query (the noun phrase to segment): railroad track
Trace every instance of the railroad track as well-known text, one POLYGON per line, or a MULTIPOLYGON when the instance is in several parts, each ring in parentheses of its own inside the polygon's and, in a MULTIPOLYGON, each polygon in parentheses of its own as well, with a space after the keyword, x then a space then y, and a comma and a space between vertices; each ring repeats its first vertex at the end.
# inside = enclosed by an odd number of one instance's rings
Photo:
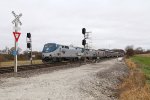
MULTIPOLYGON (((74 64, 81 64, 79 65, 84 64, 85 64, 82 60, 81 62, 78 61, 74 62, 60 62, 48 64, 40 64, 26 65, 18 66, 18 72, 24 71, 37 69, 44 68, 53 67, 57 66, 61 66, 71 64, 73 65, 74 64)), ((12 66, 10 67, 0 67, 0 74, 11 73, 15 72, 14 71, 14 67, 12 66)), ((107 59, 101 59, 101 60, 97 62, 100 62, 105 60, 109 60, 107 59)), ((87 60, 86 65, 88 63, 92 63, 94 62, 88 61, 87 60)), ((70 66, 72 65, 68 65, 70 66)))
MULTIPOLYGON (((31 65, 26 65, 18 66, 18 72, 24 71, 37 69, 44 68, 53 67, 57 66, 66 65, 70 63, 71 62, 56 62, 58 63, 46 64, 37 64, 33 65, 35 64, 31 65)), ((13 73, 14 71, 14 67, 12 66, 8 67, 1 67, 0 70, 0 74, 9 73, 13 73)), ((75 62, 74 61, 74 63, 75 63, 75 62)))

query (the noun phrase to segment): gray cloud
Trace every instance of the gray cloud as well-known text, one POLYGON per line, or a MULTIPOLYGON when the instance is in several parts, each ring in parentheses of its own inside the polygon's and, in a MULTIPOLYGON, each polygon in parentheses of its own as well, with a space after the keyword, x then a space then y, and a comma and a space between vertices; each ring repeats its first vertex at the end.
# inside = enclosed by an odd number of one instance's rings
POLYGON ((79 46, 82 46, 81 41, 83 37, 81 30, 84 26, 88 31, 92 31, 91 35, 92 39, 92 45, 94 49, 103 48, 122 48, 124 49, 127 45, 131 45, 140 46, 144 48, 149 49, 150 39, 149 41, 150 36, 149 31, 150 33, 150 5, 149 7, 150 1, 148 0, 43 0, 45 1, 37 0, 12 0, 14 1, 6 0, 1 0, 0 7, 1 16, 0 19, 0 34, 1 32, 0 39, 0 49, 6 46, 12 47, 14 44, 14 39, 12 34, 13 30, 12 27, 15 26, 11 23, 14 18, 11 13, 11 11, 15 11, 18 14, 23 12, 23 15, 20 20, 21 20, 23 24, 21 27, 21 36, 19 42, 19 46, 25 50, 26 48, 26 32, 32 32, 34 50, 42 50, 44 44, 48 42, 53 42, 67 44, 67 45, 72 44, 79 46))

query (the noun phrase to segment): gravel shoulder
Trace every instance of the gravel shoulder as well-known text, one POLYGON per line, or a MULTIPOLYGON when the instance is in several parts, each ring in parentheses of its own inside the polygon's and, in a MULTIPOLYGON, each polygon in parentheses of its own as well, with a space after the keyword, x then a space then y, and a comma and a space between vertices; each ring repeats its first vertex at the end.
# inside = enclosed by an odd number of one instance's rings
POLYGON ((113 59, 111 60, 105 61, 98 63, 83 65, 79 67, 67 68, 68 69, 55 70, 51 72, 47 73, 38 74, 33 76, 27 77, 14 77, 16 76, 10 77, 1 77, 0 80, 0 99, 3 100, 113 100, 117 99, 116 96, 117 91, 115 87, 120 83, 120 78, 125 76, 128 72, 128 70, 124 62, 117 61, 117 59, 113 59))

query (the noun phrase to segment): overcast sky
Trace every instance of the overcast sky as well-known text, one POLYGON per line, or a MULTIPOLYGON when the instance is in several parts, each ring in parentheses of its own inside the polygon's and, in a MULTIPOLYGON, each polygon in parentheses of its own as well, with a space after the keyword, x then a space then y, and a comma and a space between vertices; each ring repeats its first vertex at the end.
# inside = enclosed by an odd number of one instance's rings
POLYGON ((81 43, 83 36, 81 31, 84 26, 88 31, 93 32, 89 34, 91 38, 89 41, 94 49, 107 48, 111 49, 116 48, 120 48, 124 49, 128 45, 134 45, 134 47, 142 47, 146 49, 150 49, 150 0, 0 0, 0 49, 4 49, 6 46, 10 47, 14 47, 13 26, 12 21, 14 17, 11 12, 13 11, 17 14, 23 13, 23 15, 20 19, 22 24, 20 32, 22 33, 20 38, 18 44, 23 50, 26 50, 26 33, 29 32, 32 34, 33 46, 33 50, 42 51, 43 45, 46 43, 54 43, 70 45, 71 44, 82 47, 81 43))

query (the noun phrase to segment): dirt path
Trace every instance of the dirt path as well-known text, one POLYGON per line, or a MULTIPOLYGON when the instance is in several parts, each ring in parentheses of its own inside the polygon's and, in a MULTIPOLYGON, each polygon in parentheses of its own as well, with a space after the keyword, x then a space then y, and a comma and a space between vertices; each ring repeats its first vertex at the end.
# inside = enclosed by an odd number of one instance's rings
POLYGON ((0 88, 0 99, 3 100, 111 100, 116 99, 114 96, 115 90, 114 86, 118 85, 119 80, 118 79, 119 77, 124 75, 127 73, 127 69, 123 62, 120 62, 115 59, 107 61, 106 61, 99 63, 84 65, 80 67, 73 68, 55 71, 54 71, 50 73, 42 74, 34 76, 27 78, 16 77, 6 78, 2 78, 0 81, 1 81, 0 88))

